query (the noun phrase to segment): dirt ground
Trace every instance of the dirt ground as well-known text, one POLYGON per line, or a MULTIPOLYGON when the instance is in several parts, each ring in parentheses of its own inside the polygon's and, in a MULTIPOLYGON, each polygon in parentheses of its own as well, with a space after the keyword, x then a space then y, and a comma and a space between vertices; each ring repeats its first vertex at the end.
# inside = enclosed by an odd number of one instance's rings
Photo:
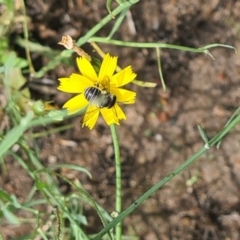
MULTIPOLYGON (((155 50, 147 49, 125 48, 101 44, 103 50, 119 57, 119 62, 122 67, 131 64, 139 79, 159 83, 155 89, 141 88, 135 85, 130 86, 137 94, 137 100, 135 105, 123 107, 128 118, 118 128, 121 146, 123 185, 123 208, 127 207, 142 194, 203 146, 203 142, 196 126, 200 123, 210 138, 222 129, 228 119, 240 103, 240 57, 233 50, 220 48, 210 50, 215 60, 204 54, 197 54, 166 49, 162 51, 162 68, 168 91, 164 94, 160 81, 155 50)), ((173 179, 124 220, 124 233, 137 236, 145 240, 189 239, 239 240, 240 234, 240 125, 224 139, 220 149, 213 147, 187 170, 173 179), (194 176, 198 176, 197 182, 192 186, 187 186, 187 180, 194 176)), ((114 38, 142 42, 162 42, 192 47, 199 47, 212 43, 219 43, 232 45, 239 49, 240 45, 240 1, 235 0, 193 1, 182 0, 174 1, 149 0, 140 2, 131 8, 130 18, 124 22, 114 38), (133 29, 130 23, 135 24, 133 29)), ((74 124, 74 128, 61 133, 54 134, 38 141, 41 151, 42 162, 47 166, 54 162, 63 163, 74 163, 87 168, 94 177, 90 179, 83 175, 78 176, 84 187, 110 214, 114 209, 115 179, 114 160, 110 130, 101 119, 94 130, 82 129, 79 123, 79 117, 68 121, 74 124)), ((69 34, 76 40, 85 33, 108 13, 103 0, 91 1, 36 0, 34 4, 32 0, 26 0, 27 12, 31 20, 30 31, 30 39, 52 48, 63 49, 57 45, 63 34, 69 34)), ((20 168, 17 163, 9 162, 7 166, 10 176, 1 176, 0 182, 5 184, 5 189, 10 189, 22 199, 31 185, 31 181, 20 168), (13 178, 17 171, 18 177, 13 178)), ((58 67, 47 76, 57 81, 58 77, 67 76, 74 68, 63 71, 64 67, 58 67)), ((57 92, 52 95, 44 94, 44 98, 54 100, 60 107, 67 98, 65 94, 57 92)), ((101 223, 90 216, 88 218, 90 225, 87 231, 91 233, 101 230, 101 223)), ((14 229, 6 238, 10 239, 28 229, 14 229)), ((35 56, 34 64, 37 69, 41 67, 45 59, 35 56)), ((99 36, 108 36, 112 23, 97 34, 99 36)), ((82 47, 89 51, 90 47, 86 45, 82 47)), ((24 52, 19 48, 19 55, 24 52)))

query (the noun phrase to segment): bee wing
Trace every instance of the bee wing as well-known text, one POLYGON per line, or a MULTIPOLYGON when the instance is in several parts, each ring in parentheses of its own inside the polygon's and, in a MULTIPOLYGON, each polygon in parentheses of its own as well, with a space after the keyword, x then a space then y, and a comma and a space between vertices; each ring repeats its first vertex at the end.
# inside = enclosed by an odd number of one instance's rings
POLYGON ((91 129, 92 129, 96 122, 98 118, 100 112, 100 108, 97 107, 93 105, 89 105, 83 118, 83 126, 85 125, 89 127, 91 129))

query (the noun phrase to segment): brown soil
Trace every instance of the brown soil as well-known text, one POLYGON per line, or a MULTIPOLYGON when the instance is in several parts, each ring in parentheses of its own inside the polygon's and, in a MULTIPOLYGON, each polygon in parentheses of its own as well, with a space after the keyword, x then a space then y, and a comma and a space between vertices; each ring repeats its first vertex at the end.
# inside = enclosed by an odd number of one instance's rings
MULTIPOLYGON (((128 118, 118 128, 121 148, 123 184, 123 204, 124 209, 148 189, 203 146, 203 142, 196 126, 200 123, 210 138, 220 131, 230 116, 239 105, 240 99, 240 61, 239 55, 228 49, 218 48, 211 50, 215 60, 204 54, 197 54, 164 49, 162 53, 162 64, 164 77, 168 88, 167 94, 162 91, 158 70, 155 50, 147 49, 124 48, 102 44, 103 50, 119 57, 119 62, 122 67, 131 64, 139 79, 158 83, 157 88, 149 89, 131 86, 138 94, 136 104, 124 108, 128 118)), ((156 193, 124 220, 124 233, 138 236, 143 240, 188 239, 240 239, 240 150, 239 145, 240 137, 239 126, 225 138, 220 149, 212 148, 186 171, 172 179, 167 185, 156 193), (187 179, 197 175, 199 180, 192 186, 186 186, 187 179)), ((124 22, 114 38, 142 42, 163 42, 193 47, 199 47, 212 43, 229 44, 239 48, 240 44, 239 33, 240 1, 203 1, 194 1, 190 5, 188 0, 172 1, 151 0, 153 1, 142 1, 130 9, 136 33, 130 27, 130 20, 124 22)), ((84 187, 93 197, 100 204, 110 213, 114 210, 115 179, 114 160, 110 131, 103 121, 99 120, 95 130, 82 129, 78 117, 69 121, 75 124, 73 129, 38 140, 42 162, 47 166, 53 162, 64 163, 73 163, 87 168, 93 175, 92 179, 77 175, 84 187)), ((34 1, 26 0, 28 16, 31 20, 30 31, 30 39, 53 48, 63 49, 57 45, 63 34, 70 34, 75 40, 83 35, 108 13, 103 1, 48 1, 38 0, 34 1)), ((7 174, 0 177, 0 185, 4 184, 4 189, 17 195, 20 199, 24 199, 30 188, 32 183, 15 161, 6 161, 7 174)), ((13 230, 0 228, 7 240, 29 231, 22 226, 13 230)), ((50 72, 48 76, 56 81, 59 76, 67 76, 74 68, 64 71, 62 66, 50 72)), ((44 94, 45 99, 54 99, 59 106, 69 97, 62 93, 57 92, 52 95, 44 94)), ((92 219, 86 212, 90 225, 87 231, 91 232, 94 225, 94 232, 101 230, 101 225, 96 219, 92 219)), ((35 55, 34 63, 37 70, 45 63, 45 59, 35 55)), ((111 25, 98 32, 98 36, 107 36, 111 25)), ((88 46, 82 47, 87 50, 92 49, 88 46)))

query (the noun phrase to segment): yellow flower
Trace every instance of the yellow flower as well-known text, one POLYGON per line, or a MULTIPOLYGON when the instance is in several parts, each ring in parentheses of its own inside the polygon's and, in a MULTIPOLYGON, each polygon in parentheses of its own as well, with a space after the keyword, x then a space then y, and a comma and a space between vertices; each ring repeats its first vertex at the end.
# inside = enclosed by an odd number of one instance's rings
POLYGON ((96 123, 100 112, 108 125, 115 124, 119 124, 119 120, 126 119, 126 117, 118 103, 131 104, 135 102, 136 93, 122 88, 121 87, 134 80, 136 75, 132 70, 131 66, 126 67, 118 73, 114 74, 117 64, 117 57, 112 57, 107 53, 104 58, 98 73, 94 70, 94 68, 86 57, 81 57, 77 58, 77 64, 81 74, 77 74, 73 73, 69 78, 59 78, 60 86, 57 88, 61 91, 69 93, 77 93, 77 95, 66 102, 63 107, 67 109, 69 114, 73 114, 86 107, 87 109, 83 121, 83 127, 86 126, 92 129, 96 123))

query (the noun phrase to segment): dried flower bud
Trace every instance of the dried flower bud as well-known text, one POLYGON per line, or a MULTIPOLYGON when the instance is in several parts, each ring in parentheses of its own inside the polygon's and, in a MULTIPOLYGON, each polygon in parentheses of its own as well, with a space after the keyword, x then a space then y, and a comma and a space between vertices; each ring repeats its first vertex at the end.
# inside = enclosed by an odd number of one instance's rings
POLYGON ((60 42, 57 44, 63 45, 65 48, 70 50, 73 49, 75 42, 69 35, 64 35, 66 36, 62 36, 62 38, 60 42))
POLYGON ((62 45, 67 49, 75 51, 78 55, 83 57, 84 55, 90 62, 91 60, 91 56, 87 54, 84 50, 77 46, 74 40, 68 35, 64 35, 61 40, 58 44, 62 45))

